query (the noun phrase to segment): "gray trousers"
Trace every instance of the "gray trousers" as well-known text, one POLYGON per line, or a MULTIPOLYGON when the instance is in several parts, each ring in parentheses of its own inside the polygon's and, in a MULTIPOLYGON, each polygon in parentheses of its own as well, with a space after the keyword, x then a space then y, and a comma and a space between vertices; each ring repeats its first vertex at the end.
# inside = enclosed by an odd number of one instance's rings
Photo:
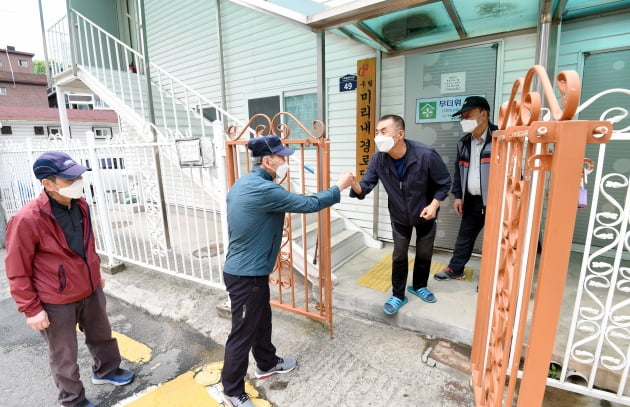
POLYGON ((121 358, 116 339, 112 337, 111 327, 106 312, 106 298, 100 285, 93 294, 78 302, 67 304, 42 304, 48 315, 50 326, 41 332, 49 347, 49 363, 54 382, 59 390, 58 400, 64 406, 74 406, 85 399, 85 391, 79 375, 79 367, 77 361, 78 354, 77 327, 85 334, 85 342, 94 362, 92 369, 94 375, 100 378, 113 374, 120 366, 121 358))

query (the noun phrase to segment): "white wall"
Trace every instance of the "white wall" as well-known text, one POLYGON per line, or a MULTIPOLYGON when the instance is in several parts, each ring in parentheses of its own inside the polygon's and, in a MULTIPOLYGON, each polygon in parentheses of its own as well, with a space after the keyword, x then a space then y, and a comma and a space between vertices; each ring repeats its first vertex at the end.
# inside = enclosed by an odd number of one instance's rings
MULTIPOLYGON (((558 67, 557 72, 565 70, 577 70, 581 75, 582 59, 582 53, 606 50, 611 50, 623 48, 627 49, 630 45, 630 13, 626 12, 607 16, 594 18, 573 22, 563 24, 561 33, 558 60, 558 67)), ((628 87, 630 84, 619 84, 623 87, 628 87)))

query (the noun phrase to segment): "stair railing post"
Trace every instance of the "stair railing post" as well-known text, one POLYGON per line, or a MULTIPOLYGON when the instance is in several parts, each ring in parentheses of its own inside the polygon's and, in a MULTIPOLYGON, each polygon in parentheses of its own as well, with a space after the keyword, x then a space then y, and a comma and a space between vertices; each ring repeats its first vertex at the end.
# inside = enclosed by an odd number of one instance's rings
POLYGON ((212 123, 213 128, 215 156, 215 163, 219 180, 220 190, 218 191, 220 196, 219 201, 222 237, 223 245, 223 261, 225 261, 225 255, 228 245, 227 209, 226 200, 228 186, 226 168, 226 159, 225 136, 224 125, 222 121, 217 120, 212 123))
POLYGON ((77 61, 76 57, 77 51, 75 48, 78 42, 75 41, 76 31, 74 21, 74 14, 72 13, 71 2, 66 2, 67 8, 66 13, 67 17, 68 29, 69 36, 68 37, 71 56, 71 63, 72 75, 76 77, 77 75, 77 61))
POLYGON ((94 134, 91 130, 86 132, 88 147, 88 153, 92 171, 92 180, 94 187, 94 196, 96 199, 96 211, 100 220, 103 234, 105 256, 107 257, 107 267, 114 267, 117 263, 114 257, 114 243, 111 220, 109 214, 107 206, 107 201, 101 176, 101 169, 100 162, 97 156, 94 134))

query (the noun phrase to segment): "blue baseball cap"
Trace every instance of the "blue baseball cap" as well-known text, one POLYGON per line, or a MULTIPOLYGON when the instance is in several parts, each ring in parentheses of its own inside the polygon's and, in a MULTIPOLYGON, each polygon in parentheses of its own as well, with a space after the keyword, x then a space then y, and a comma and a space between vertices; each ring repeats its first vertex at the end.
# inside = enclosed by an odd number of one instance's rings
POLYGON ((294 150, 287 148, 276 135, 269 135, 267 136, 262 136, 253 138, 249 140, 247 145, 251 152, 253 157, 257 157, 275 154, 283 156, 289 156, 293 154, 294 150))
POLYGON ((33 165, 33 171, 36 178, 40 180, 49 176, 54 176, 69 180, 74 179, 82 175, 86 171, 90 169, 79 164, 75 161, 67 154, 63 152, 46 152, 39 156, 33 165))

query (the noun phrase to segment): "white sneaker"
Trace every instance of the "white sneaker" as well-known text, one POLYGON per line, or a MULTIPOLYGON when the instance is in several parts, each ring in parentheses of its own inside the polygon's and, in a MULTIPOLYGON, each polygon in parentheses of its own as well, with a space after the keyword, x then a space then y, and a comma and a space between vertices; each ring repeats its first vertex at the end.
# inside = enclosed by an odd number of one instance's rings
POLYGON ((230 396, 223 394, 224 404, 228 407, 255 407, 247 394, 244 393, 239 396, 230 396))

